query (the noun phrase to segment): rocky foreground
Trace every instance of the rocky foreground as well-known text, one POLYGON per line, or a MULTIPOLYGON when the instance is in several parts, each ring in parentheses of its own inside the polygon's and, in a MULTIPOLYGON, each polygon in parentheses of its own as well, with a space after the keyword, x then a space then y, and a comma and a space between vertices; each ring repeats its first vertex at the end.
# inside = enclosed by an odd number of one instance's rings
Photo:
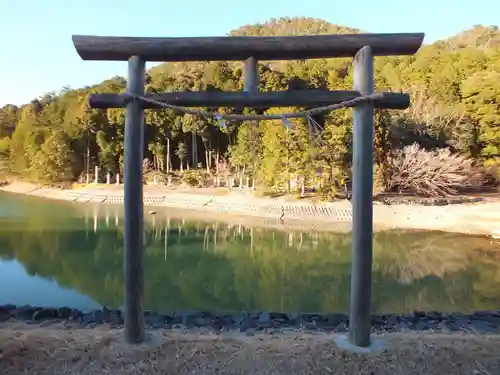
POLYGON ((292 374, 319 375, 329 374, 418 375, 448 374, 459 375, 488 375, 500 373, 500 322, 500 311, 480 311, 469 314, 414 311, 411 315, 373 314, 373 338, 382 345, 382 349, 369 355, 350 351, 337 346, 336 341, 347 329, 349 321, 345 314, 275 313, 271 312, 212 314, 208 312, 178 311, 167 313, 146 312, 144 317, 149 339, 141 345, 129 345, 125 343, 122 329, 123 319, 121 311, 106 309, 84 312, 68 308, 57 309, 7 305, 0 307, 0 375, 28 374, 32 375, 161 374, 205 374, 287 375, 292 374))
MULTIPOLYGON (((216 314, 199 311, 175 311, 170 313, 145 312, 144 321, 147 327, 153 329, 185 329, 198 328, 216 332, 227 331, 239 331, 251 335, 261 331, 268 333, 274 333, 296 331, 338 333, 347 332, 349 321, 347 314, 337 313, 322 314, 310 313, 243 312, 216 314)), ((372 319, 372 328, 374 333, 379 332, 431 331, 438 332, 500 333, 500 311, 478 311, 470 314, 415 311, 410 314, 373 314, 372 319)), ((26 306, 17 307, 13 305, 0 306, 0 322, 17 321, 45 326, 57 323, 65 323, 76 328, 93 328, 100 325, 106 325, 111 328, 120 328, 123 324, 123 316, 120 310, 107 309, 85 312, 63 307, 57 309, 26 306)))

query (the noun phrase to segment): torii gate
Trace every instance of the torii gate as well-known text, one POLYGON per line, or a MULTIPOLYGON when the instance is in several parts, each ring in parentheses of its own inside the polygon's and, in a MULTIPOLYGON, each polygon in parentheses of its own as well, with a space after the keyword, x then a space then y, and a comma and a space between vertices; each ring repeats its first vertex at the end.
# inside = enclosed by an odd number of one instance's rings
POLYGON ((349 34, 277 37, 211 37, 187 38, 108 37, 75 35, 72 39, 77 52, 83 60, 110 61, 128 61, 127 94, 96 94, 89 97, 91 108, 126 108, 125 126, 124 205, 125 339, 132 344, 144 341, 143 307, 143 196, 142 176, 144 108, 161 108, 165 103, 170 106, 199 107, 248 107, 261 108, 299 106, 310 107, 326 105, 331 109, 353 106, 353 191, 352 195, 353 217, 353 235, 349 322, 349 341, 356 346, 365 347, 370 346, 371 311, 373 208, 372 203, 373 181, 373 146, 374 108, 393 109, 407 109, 410 104, 409 94, 387 93, 374 94, 373 69, 373 56, 412 55, 420 48, 424 37, 424 33, 406 33, 402 34, 349 34), (145 61, 165 62, 188 61, 224 61, 245 61, 244 76, 244 92, 174 92, 150 95, 145 95, 145 61), (354 91, 299 90, 279 92, 258 92, 258 60, 297 60, 335 57, 354 57, 354 91))

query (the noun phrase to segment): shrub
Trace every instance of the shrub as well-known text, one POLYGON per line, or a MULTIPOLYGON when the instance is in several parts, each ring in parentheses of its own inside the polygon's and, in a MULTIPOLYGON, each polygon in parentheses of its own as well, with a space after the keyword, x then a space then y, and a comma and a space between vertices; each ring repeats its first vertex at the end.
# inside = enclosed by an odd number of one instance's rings
POLYGON ((373 186, 374 194, 377 194, 387 189, 387 166, 385 165, 378 164, 374 164, 373 173, 373 186))
POLYGON ((485 164, 486 170, 487 176, 488 174, 490 184, 494 186, 496 186, 500 185, 500 159, 496 159, 498 160, 488 160, 485 164))
POLYGON ((452 153, 448 148, 431 151, 422 150, 417 143, 397 151, 390 160, 387 184, 387 190, 392 191, 404 192, 431 197, 453 195, 462 192, 480 189, 485 184, 486 174, 483 167, 475 165, 473 161, 465 156, 452 153))
POLYGON ((192 187, 202 187, 207 185, 207 181, 209 178, 209 176, 206 170, 187 170, 182 173, 182 177, 181 178, 184 183, 192 187))
POLYGON ((152 185, 154 184, 155 176, 156 178, 158 183, 166 185, 168 181, 168 175, 165 173, 158 171, 150 171, 143 173, 143 182, 148 185, 152 185))

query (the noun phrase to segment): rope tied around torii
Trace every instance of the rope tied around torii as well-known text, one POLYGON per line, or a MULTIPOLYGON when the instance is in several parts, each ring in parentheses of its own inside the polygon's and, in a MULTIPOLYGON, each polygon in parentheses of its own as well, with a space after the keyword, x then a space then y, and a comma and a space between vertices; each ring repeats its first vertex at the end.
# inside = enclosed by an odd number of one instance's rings
POLYGON ((378 100, 383 99, 383 93, 378 93, 356 97, 356 98, 339 103, 315 108, 303 111, 291 112, 272 115, 251 115, 225 114, 216 112, 194 109, 186 107, 173 105, 168 103, 151 99, 141 95, 137 95, 129 93, 125 93, 125 95, 134 101, 145 102, 168 109, 202 117, 211 117, 219 120, 253 121, 257 120, 284 120, 292 118, 310 118, 311 116, 340 109, 355 107, 361 104, 378 100))

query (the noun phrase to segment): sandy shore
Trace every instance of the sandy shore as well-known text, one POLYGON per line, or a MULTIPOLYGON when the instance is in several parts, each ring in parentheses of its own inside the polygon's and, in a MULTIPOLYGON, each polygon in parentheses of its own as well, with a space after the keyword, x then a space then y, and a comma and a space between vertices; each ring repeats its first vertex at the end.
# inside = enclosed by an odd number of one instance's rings
POLYGON ((248 374, 271 375, 305 374, 310 375, 323 374, 429 375, 433 374, 480 375, 498 374, 500 367, 500 335, 485 336, 462 334, 422 334, 388 333, 374 337, 383 345, 383 349, 371 354, 355 353, 342 349, 334 343, 340 337, 335 334, 286 333, 273 335, 263 333, 252 336, 232 332, 218 334, 194 330, 186 331, 156 330, 150 332, 148 342, 138 346, 131 346, 123 343, 123 331, 104 327, 92 329, 66 329, 52 326, 46 327, 0 325, 0 371, 1 375, 26 374, 38 375, 143 374, 248 374))
MULTIPOLYGON (((146 206, 166 207, 171 211, 207 216, 217 219, 223 217, 245 218, 249 221, 268 222, 270 226, 284 225, 301 229, 334 230, 350 230, 352 216, 352 207, 350 201, 341 201, 325 203, 317 203, 309 201, 291 201, 284 198, 258 198, 248 191, 224 191, 213 189, 182 189, 162 188, 154 186, 144 186, 144 202, 146 206), (279 219, 283 214, 283 223, 279 219)), ((469 234, 485 235, 500 238, 500 199, 490 199, 482 202, 456 204, 444 206, 426 206, 414 204, 403 204, 387 205, 380 203, 374 203, 374 230, 401 229, 435 230, 469 234)), ((111 185, 90 185, 78 188, 64 190, 37 186, 29 183, 16 182, 1 187, 0 190, 52 199, 99 204, 123 204, 123 187, 111 185)))

